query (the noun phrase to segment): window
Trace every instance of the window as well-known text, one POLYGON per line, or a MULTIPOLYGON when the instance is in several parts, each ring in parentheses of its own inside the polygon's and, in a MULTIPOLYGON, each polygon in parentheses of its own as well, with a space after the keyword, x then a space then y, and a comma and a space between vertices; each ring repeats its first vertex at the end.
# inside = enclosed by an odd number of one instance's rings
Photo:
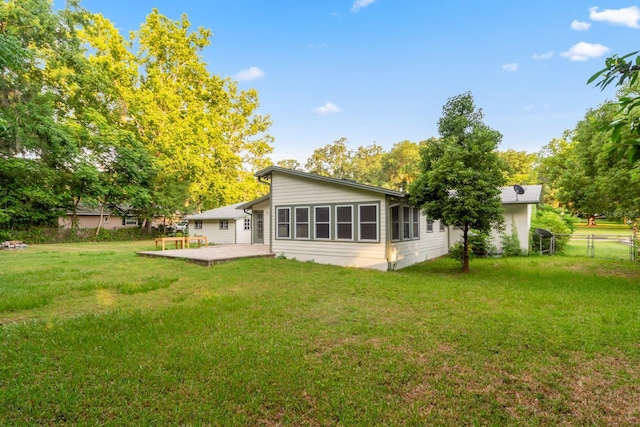
POLYGON ((295 207, 295 239, 309 239, 309 207, 295 207))
POLYGON ((336 206, 336 239, 351 240, 353 239, 353 206, 336 206))
POLYGON ((446 227, 443 220, 440 220, 439 223, 439 230, 440 232, 444 232, 446 227))
POLYGON ((228 230, 228 220, 220 220, 219 225, 219 229, 222 230, 228 230))
POLYGON ((410 222, 410 207, 406 206, 402 206, 402 217, 403 235, 403 239, 407 240, 411 238, 410 227, 411 223, 410 222))
POLYGON ((136 217, 126 216, 124 217, 122 217, 122 224, 123 226, 132 225, 137 225, 138 223, 138 221, 136 217))
POLYGON ((290 208, 277 208, 277 224, 276 237, 279 238, 291 238, 290 208))
POLYGON ((400 210, 399 206, 395 206, 391 208, 391 236, 392 240, 400 240, 400 210))
POLYGON ((359 240, 378 240, 378 205, 359 205, 359 240))
POLYGON ((330 207, 315 207, 315 239, 330 239, 330 207))
POLYGON ((251 230, 251 222, 250 218, 245 218, 244 221, 244 230, 246 231, 251 230))
POLYGON ((110 220, 110 216, 109 215, 105 215, 107 216, 104 216, 104 223, 107 224, 108 224, 110 220))
POLYGON ((197 229, 202 229, 203 225, 203 221, 201 220, 196 220, 194 224, 194 228, 197 229))
POLYGON ((415 239, 419 239, 420 235, 419 230, 419 222, 420 212, 418 208, 412 208, 412 237, 415 239))
POLYGON ((432 218, 427 217, 427 232, 433 232, 433 224, 434 222, 432 218))

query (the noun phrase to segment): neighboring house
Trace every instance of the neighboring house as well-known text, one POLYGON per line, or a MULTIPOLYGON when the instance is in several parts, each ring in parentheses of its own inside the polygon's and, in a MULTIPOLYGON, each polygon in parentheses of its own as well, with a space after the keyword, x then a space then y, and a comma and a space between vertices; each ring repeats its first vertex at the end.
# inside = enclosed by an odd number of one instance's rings
POLYGON ((256 200, 239 205, 238 209, 251 212, 252 222, 251 243, 269 245, 272 253, 303 261, 384 270, 394 270, 446 254, 450 245, 448 229, 437 221, 428 220, 418 209, 408 204, 406 193, 357 183, 349 180, 331 178, 275 166, 271 166, 255 174, 259 180, 270 185, 270 194, 256 200))
POLYGON ((192 236, 197 235, 206 236, 210 244, 230 244, 251 243, 251 216, 237 209, 242 203, 238 203, 231 205, 210 210, 197 214, 186 216, 185 219, 189 221, 189 232, 192 236))
MULTIPOLYGON (((101 211, 100 207, 92 208, 80 205, 76 210, 76 219, 78 228, 97 228, 100 222, 100 218, 102 213, 102 222, 101 228, 106 229, 132 228, 138 226, 138 218, 133 216, 129 216, 124 213, 126 211, 116 210, 112 210, 105 208, 103 212, 101 211)), ((59 226, 65 228, 71 228, 73 224, 73 212, 67 212, 65 216, 58 219, 59 226)))

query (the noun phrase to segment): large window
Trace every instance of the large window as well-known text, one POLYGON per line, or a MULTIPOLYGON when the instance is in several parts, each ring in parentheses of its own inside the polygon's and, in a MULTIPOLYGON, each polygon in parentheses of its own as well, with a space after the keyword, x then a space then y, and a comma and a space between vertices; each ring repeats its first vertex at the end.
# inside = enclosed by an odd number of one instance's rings
POLYGON ((276 238, 290 238, 291 236, 290 208, 277 208, 277 223, 276 238))
POLYGON ((315 207, 315 239, 330 239, 330 207, 326 206, 320 207, 315 207))
POLYGON ((309 207, 295 207, 295 239, 309 239, 309 207))
POLYGON ((222 230, 228 230, 228 220, 220 220, 219 225, 219 229, 222 230))
POLYGON ((391 235, 392 240, 400 240, 400 206, 393 206, 391 209, 391 235))
POLYGON ((403 235, 403 239, 407 240, 411 239, 411 229, 410 231, 411 223, 411 219, 410 214, 411 208, 407 206, 403 206, 402 209, 402 217, 403 235))
POLYGON ((350 206, 336 206, 336 238, 343 240, 353 240, 353 207, 349 205, 350 206))
POLYGON ((359 240, 378 240, 378 205, 359 205, 359 240))

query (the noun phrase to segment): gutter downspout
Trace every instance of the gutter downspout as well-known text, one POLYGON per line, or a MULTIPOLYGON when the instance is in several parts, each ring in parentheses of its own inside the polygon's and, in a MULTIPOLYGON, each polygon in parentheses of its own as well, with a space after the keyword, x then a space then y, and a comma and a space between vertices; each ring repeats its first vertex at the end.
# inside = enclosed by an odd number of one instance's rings
POLYGON ((390 220, 390 206, 389 208, 390 202, 390 196, 386 195, 385 198, 385 257, 387 261, 387 271, 391 271, 393 270, 392 266, 391 255, 390 220))

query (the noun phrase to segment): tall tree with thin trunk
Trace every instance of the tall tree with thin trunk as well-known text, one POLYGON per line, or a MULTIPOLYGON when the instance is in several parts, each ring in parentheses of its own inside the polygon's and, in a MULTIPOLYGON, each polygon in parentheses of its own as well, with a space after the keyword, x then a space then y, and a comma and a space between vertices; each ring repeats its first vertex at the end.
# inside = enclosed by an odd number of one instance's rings
POLYGON ((410 187, 410 201, 432 219, 444 221, 448 225, 460 227, 463 234, 463 272, 469 272, 469 231, 490 232, 493 228, 503 226, 503 209, 500 197, 500 187, 505 184, 505 174, 506 166, 498 154, 497 148, 502 137, 500 133, 484 124, 482 110, 476 109, 471 93, 467 92, 449 99, 443 108, 443 114, 437 123, 441 138, 423 146, 420 151, 422 173, 410 187))

